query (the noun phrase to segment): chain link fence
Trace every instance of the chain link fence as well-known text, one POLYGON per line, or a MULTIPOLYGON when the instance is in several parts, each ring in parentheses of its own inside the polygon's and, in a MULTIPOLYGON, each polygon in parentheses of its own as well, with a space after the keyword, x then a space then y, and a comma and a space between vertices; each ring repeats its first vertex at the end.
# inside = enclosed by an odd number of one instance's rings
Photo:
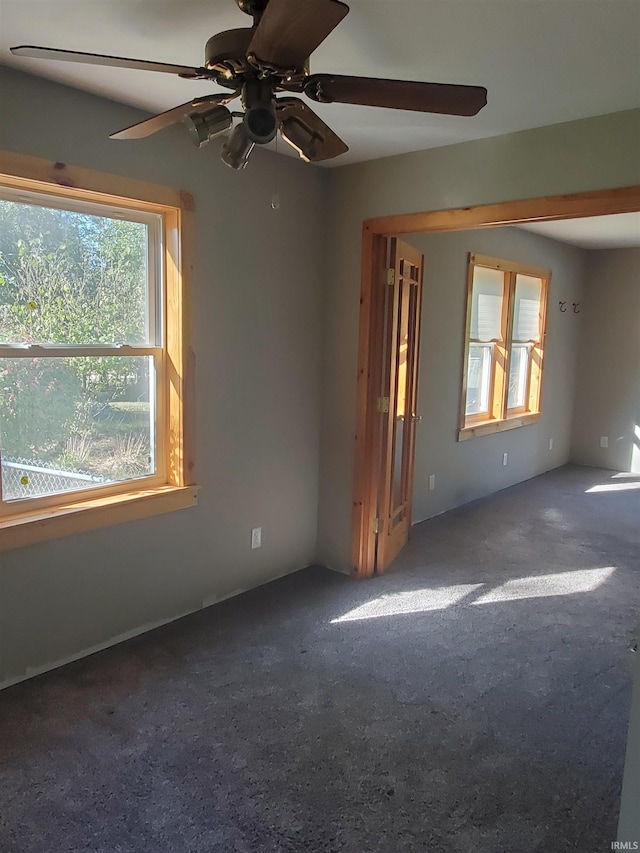
POLYGON ((14 499, 41 496, 76 490, 110 482, 107 478, 95 476, 88 473, 61 469, 48 468, 27 459, 2 459, 2 492, 5 499, 14 499))

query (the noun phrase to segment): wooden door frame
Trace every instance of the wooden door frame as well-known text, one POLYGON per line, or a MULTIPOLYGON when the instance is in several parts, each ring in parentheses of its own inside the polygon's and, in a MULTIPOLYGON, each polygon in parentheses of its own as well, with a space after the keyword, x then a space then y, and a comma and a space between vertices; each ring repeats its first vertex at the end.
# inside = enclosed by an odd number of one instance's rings
POLYGON ((357 378, 356 391, 357 400, 352 528, 352 561, 356 578, 370 577, 375 572, 375 542, 374 523, 377 511, 378 467, 375 463, 380 445, 380 419, 377 415, 377 399, 381 382, 383 290, 379 285, 384 282, 387 239, 413 233, 442 232, 515 225, 522 223, 599 216, 640 211, 640 185, 566 195, 550 196, 454 209, 395 215, 365 220, 362 227, 362 257, 357 378))

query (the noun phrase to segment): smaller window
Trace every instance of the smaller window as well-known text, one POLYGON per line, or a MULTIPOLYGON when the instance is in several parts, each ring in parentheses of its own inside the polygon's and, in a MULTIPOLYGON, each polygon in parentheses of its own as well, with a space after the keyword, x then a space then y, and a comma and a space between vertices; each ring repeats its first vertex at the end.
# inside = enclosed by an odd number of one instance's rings
POLYGON ((532 268, 513 262, 472 254, 469 258, 464 365, 459 439, 525 425, 539 417, 543 358, 544 330, 550 271, 532 268))

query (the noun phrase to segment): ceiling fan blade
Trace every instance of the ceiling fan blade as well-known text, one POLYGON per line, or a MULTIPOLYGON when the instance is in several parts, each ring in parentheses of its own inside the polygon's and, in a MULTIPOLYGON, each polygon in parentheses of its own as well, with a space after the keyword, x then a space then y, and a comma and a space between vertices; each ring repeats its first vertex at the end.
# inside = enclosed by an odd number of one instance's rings
POLYGON ((144 138, 149 136, 164 128, 181 121, 189 115, 204 112, 212 106, 225 104, 237 97, 237 93, 231 94, 217 94, 198 98, 130 126, 110 135, 110 139, 130 140, 144 138))
POLYGON ((339 156, 349 151, 348 147, 340 137, 324 123, 320 117, 301 99, 290 97, 279 99, 276 104, 276 110, 282 137, 294 148, 298 151, 303 158, 311 162, 318 162, 339 156))
POLYGON ((319 102, 336 102, 424 112, 464 116, 475 116, 487 103, 487 91, 484 87, 450 84, 430 83, 323 74, 315 74, 309 76, 304 83, 304 91, 307 96, 319 102))
POLYGON ((39 59, 54 60, 131 69, 170 73, 189 78, 195 78, 206 75, 206 69, 120 57, 34 46, 24 45, 10 48, 13 55, 39 59))
POLYGON ((349 12, 349 7, 339 0, 269 0, 247 51, 248 58, 255 65, 284 70, 302 70, 309 56, 324 40, 349 12))

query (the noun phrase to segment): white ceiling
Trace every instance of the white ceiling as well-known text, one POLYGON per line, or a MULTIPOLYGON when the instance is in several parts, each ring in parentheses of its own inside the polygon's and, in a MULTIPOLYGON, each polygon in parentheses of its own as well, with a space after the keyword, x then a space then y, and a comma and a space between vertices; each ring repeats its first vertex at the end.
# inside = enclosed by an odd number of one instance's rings
POLYGON ((554 222, 529 223, 517 226, 526 230, 541 234, 556 240, 587 249, 620 248, 640 248, 640 213, 628 213, 614 215, 553 221, 554 222))
MULTIPOLYGON (((338 165, 466 141, 592 116, 640 107, 640 2, 636 0, 350 0, 351 12, 312 56, 312 71, 482 85, 488 87, 488 106, 475 118, 446 117, 334 104, 312 106, 349 144, 351 152, 329 163, 338 165)), ((8 51, 9 45, 32 44, 192 65, 202 64, 205 41, 218 31, 250 25, 251 19, 239 11, 233 0, 0 0, 0 62, 156 113, 218 88, 204 81, 185 81, 170 75, 14 58, 8 51)))

